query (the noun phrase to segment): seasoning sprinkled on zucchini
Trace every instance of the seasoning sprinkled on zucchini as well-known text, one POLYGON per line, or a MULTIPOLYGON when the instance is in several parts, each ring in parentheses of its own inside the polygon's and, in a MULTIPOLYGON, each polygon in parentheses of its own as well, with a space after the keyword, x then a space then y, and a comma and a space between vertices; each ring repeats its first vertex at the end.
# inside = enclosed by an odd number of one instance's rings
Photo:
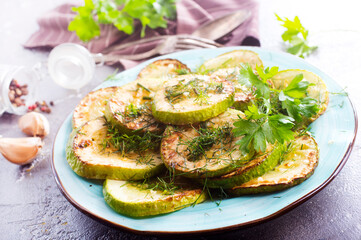
POLYGON ((165 82, 164 86, 155 94, 152 108, 152 112, 155 118, 164 123, 179 125, 183 125, 205 121, 223 112, 233 104, 234 92, 234 88, 227 80, 215 79, 208 76, 200 75, 182 75, 165 82))

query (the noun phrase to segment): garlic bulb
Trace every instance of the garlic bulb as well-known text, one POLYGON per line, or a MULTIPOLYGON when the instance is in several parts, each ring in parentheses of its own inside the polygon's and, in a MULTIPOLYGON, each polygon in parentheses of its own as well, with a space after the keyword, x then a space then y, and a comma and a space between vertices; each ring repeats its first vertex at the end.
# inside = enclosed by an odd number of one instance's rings
POLYGON ((3 156, 8 160, 13 163, 20 165, 28 164, 36 157, 43 145, 41 138, 37 137, 29 137, 25 138, 0 138, 0 151, 3 156))
POLYGON ((30 112, 19 118, 18 124, 21 130, 26 134, 32 136, 36 137, 34 136, 44 137, 49 134, 49 123, 45 116, 39 113, 34 112, 30 112))

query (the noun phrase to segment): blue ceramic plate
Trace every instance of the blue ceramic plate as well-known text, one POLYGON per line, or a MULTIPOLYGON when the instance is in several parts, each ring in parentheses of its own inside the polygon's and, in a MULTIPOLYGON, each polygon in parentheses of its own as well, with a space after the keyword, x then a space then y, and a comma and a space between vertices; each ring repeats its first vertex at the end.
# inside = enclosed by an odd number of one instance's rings
MULTIPOLYGON (((52 166, 57 183, 65 197, 76 207, 87 215, 115 226, 137 232, 158 234, 167 233, 196 233, 225 230, 257 223, 271 219, 284 213, 314 195, 324 187, 334 178, 344 165, 352 149, 357 130, 357 118, 351 102, 347 96, 338 94, 330 94, 330 101, 327 111, 311 125, 311 131, 319 145, 320 151, 320 158, 318 167, 310 178, 301 184, 284 191, 263 195, 238 197, 225 200, 218 206, 213 202, 207 202, 172 213, 144 219, 135 219, 124 216, 113 211, 103 200, 102 187, 102 181, 93 181, 80 177, 73 172, 66 161, 65 150, 67 140, 72 128, 70 114, 60 128, 54 143, 52 166)), ((331 78, 320 70, 301 59, 285 53, 273 52, 259 48, 233 47, 232 48, 204 49, 179 52, 150 60, 117 75, 115 80, 105 82, 97 88, 107 87, 114 85, 119 86, 136 79, 138 72, 148 64, 157 59, 168 58, 175 58, 186 64, 194 70, 205 60, 235 49, 248 49, 257 52, 263 61, 265 66, 279 66, 280 70, 289 69, 303 69, 313 72, 321 77, 325 82, 330 92, 335 93, 342 92, 342 88, 331 78)))

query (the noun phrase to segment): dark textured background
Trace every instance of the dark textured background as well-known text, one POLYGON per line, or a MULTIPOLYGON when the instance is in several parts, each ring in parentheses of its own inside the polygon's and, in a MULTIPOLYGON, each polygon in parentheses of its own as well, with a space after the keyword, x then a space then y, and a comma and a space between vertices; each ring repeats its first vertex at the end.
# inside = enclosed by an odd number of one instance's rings
MULTIPOLYGON (((104 226, 81 213, 64 198, 56 185, 50 166, 52 143, 58 128, 64 119, 86 93, 103 81, 114 69, 106 66, 96 69, 96 75, 93 82, 82 90, 78 96, 74 92, 59 89, 47 76, 39 88, 43 94, 40 98, 56 101, 51 113, 48 117, 51 124, 51 133, 45 140, 46 144, 39 159, 39 163, 30 171, 8 162, 0 156, 0 239, 158 239, 151 236, 141 236, 104 226)), ((281 50, 282 46, 280 36, 283 30, 274 17, 274 13, 291 18, 298 14, 303 24, 310 30, 310 41, 319 46, 318 52, 306 60, 330 75, 342 85, 346 87, 357 109, 360 110, 361 103, 359 70, 361 66, 361 18, 358 14, 359 5, 357 1, 333 1, 288 1, 265 0, 260 2, 260 29, 262 46, 268 49, 281 50)), ((305 203, 282 216, 268 222, 251 227, 223 233, 219 235, 200 236, 196 238, 208 239, 361 239, 361 185, 360 180, 361 166, 360 162, 361 144, 357 139, 353 152, 340 174, 323 190, 305 203)), ((21 45, 37 28, 36 18, 48 10, 66 1, 62 0, 14 0, 0 2, 0 64, 9 64, 31 66, 38 61, 45 61, 49 52, 24 50, 21 45)), ((6 114, 0 118, 0 135, 7 137, 19 137, 23 136, 16 126, 18 116, 6 114)))

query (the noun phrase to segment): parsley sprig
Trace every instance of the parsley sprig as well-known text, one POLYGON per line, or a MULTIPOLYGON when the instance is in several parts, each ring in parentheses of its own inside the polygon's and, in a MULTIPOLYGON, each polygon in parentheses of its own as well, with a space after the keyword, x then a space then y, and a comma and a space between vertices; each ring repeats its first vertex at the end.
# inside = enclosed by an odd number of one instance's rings
POLYGON ((285 89, 279 93, 279 99, 282 103, 282 109, 286 110, 288 115, 295 119, 296 122, 298 123, 302 121, 303 116, 309 118, 313 116, 319 110, 316 99, 311 98, 306 96, 306 91, 309 87, 315 85, 306 81, 302 81, 304 75, 300 74, 295 77, 285 89))
MULTIPOLYGON (((266 111, 263 111, 262 108, 254 104, 245 111, 246 119, 239 118, 234 124, 235 128, 233 132, 235 136, 243 136, 237 143, 242 151, 248 153, 252 147, 257 151, 265 152, 267 146, 267 142, 273 144, 276 140, 282 143, 289 140, 293 139, 293 133, 292 129, 294 125, 293 118, 282 114, 273 114, 267 106, 266 111)), ((265 98, 264 101, 268 101, 265 98)))
POLYGON ((298 17, 296 15, 293 21, 287 18, 283 19, 276 14, 275 14, 277 18, 278 21, 282 22, 282 26, 286 28, 287 29, 282 35, 282 40, 288 44, 287 51, 288 52, 294 55, 298 56, 302 58, 310 54, 317 49, 317 46, 309 46, 307 39, 308 35, 308 32, 301 23, 298 17))
POLYGON ((84 0, 84 6, 74 7, 71 9, 78 14, 75 17, 70 23, 68 27, 68 31, 75 31, 78 36, 81 40, 86 42, 100 35, 100 24, 112 24, 119 30, 129 35, 133 33, 135 28, 136 22, 139 21, 142 26, 140 35, 144 38, 146 26, 154 29, 159 27, 166 28, 167 24, 166 18, 171 19, 175 18, 175 12, 176 8, 175 4, 175 0, 93 0, 84 0))
POLYGON ((316 100, 307 96, 307 90, 312 84, 303 79, 303 74, 297 75, 288 85, 284 90, 274 89, 269 81, 278 71, 277 67, 263 69, 257 66, 255 74, 249 65, 244 65, 240 71, 239 82, 251 87, 255 96, 253 103, 245 112, 245 119, 239 118, 234 124, 235 128, 233 130, 234 135, 243 137, 237 143, 242 151, 248 153, 252 148, 258 151, 265 152, 268 143, 274 144, 276 141, 282 143, 293 139, 294 135, 293 128, 302 121, 304 117, 312 117, 319 109, 316 100))

